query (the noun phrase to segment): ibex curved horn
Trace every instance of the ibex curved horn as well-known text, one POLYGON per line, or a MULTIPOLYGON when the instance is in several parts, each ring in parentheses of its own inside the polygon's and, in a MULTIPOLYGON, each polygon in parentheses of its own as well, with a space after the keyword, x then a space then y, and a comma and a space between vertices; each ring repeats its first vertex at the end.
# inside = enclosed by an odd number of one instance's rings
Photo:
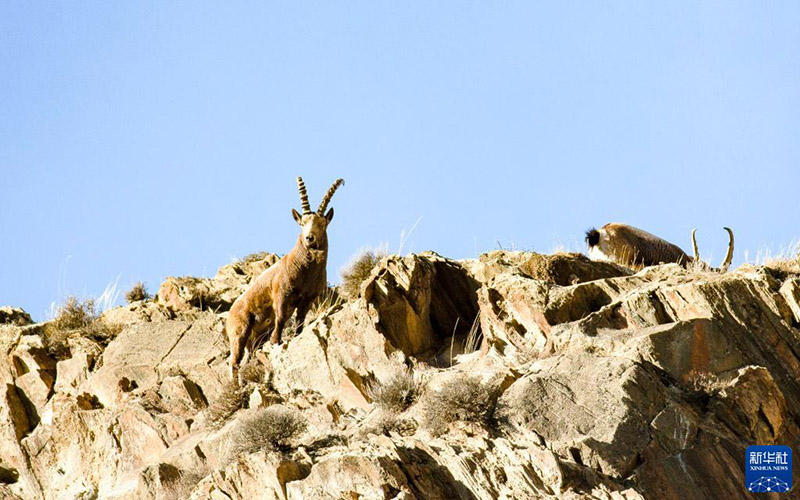
POLYGON ((694 228, 691 233, 691 238, 693 250, 693 257, 695 261, 699 260, 699 253, 698 246, 696 240, 696 233, 697 229, 695 228, 694 228))
POLYGON ((335 192, 340 186, 344 185, 344 180, 340 178, 335 181, 328 190, 322 200, 317 211, 318 215, 323 215, 331 199, 335 192))
POLYGON ((721 271, 726 272, 732 261, 734 249, 734 238, 733 231, 727 227, 723 227, 729 234, 729 244, 727 252, 724 260, 721 266, 721 271))
POLYGON ((298 176, 297 179, 298 188, 301 200, 302 207, 303 211, 303 215, 310 214, 311 212, 307 191, 302 177, 298 176))

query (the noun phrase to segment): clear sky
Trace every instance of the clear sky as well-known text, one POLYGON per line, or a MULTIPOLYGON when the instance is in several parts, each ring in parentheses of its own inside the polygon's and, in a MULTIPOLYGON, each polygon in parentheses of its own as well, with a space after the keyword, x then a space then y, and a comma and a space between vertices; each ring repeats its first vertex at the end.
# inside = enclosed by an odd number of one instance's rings
POLYGON ((800 2, 614 2, 301 2, 144 2, 45 2, 6 0, 0 6, 0 304, 22 306, 38 319, 66 295, 97 296, 115 279, 122 290, 143 279, 153 293, 168 275, 213 275, 218 267, 254 251, 288 252, 299 233, 289 209, 299 206, 294 177, 304 175, 314 206, 335 177, 347 180, 331 202, 337 214, 330 228, 329 279, 336 283, 339 269, 362 248, 386 244, 396 252, 405 229, 404 252, 430 250, 461 259, 502 246, 546 252, 561 244, 578 251, 586 228, 614 221, 633 224, 690 249, 689 231, 697 226, 701 253, 718 265, 728 241, 722 225, 734 227, 737 239, 735 266, 766 245, 776 249, 800 237, 800 2))

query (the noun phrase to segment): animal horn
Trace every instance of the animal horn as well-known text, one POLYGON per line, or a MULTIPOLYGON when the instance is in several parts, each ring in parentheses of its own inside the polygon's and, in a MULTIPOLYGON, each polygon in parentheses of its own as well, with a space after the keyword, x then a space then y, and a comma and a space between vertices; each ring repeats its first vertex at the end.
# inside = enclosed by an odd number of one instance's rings
POLYGON ((328 190, 323 198, 317 211, 319 215, 323 215, 331 199, 335 192, 340 186, 344 185, 344 179, 337 179, 331 186, 328 190))
POLYGON ((302 207, 303 211, 303 215, 311 213, 310 205, 309 203, 307 191, 302 177, 298 176, 297 179, 298 188, 301 200, 302 207))
POLYGON ((729 234, 729 244, 727 252, 724 260, 721 266, 721 271, 726 272, 732 261, 734 249, 734 238, 733 231, 727 227, 723 227, 729 234))
POLYGON ((697 229, 696 228, 692 230, 691 235, 692 244, 694 257, 694 260, 697 261, 699 260, 699 253, 698 246, 696 240, 696 233, 697 229))

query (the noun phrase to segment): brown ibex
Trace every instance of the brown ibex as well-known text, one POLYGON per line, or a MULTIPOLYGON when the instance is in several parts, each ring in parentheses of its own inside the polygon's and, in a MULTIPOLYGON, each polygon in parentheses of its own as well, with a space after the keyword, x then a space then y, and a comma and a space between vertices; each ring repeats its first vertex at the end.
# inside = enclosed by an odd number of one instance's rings
MULTIPOLYGON (((598 229, 592 228, 586 232, 586 239, 589 249, 589 257, 594 260, 600 260, 611 261, 630 268, 637 269, 662 263, 676 263, 685 267, 695 262, 704 269, 712 269, 700 259, 695 235, 696 229, 692 231, 691 236, 694 256, 690 257, 679 247, 665 240, 645 231, 629 225, 616 223, 609 223, 598 229)), ((727 253, 719 270, 723 272, 727 271, 733 257, 734 243, 734 237, 731 228, 724 228, 729 234, 729 244, 727 253)))
POLYGON ((343 179, 337 179, 325 194, 316 213, 311 211, 305 186, 302 178, 298 176, 297 181, 303 211, 302 215, 292 208, 292 216, 303 229, 293 249, 273 265, 261 273, 232 305, 226 323, 226 330, 231 350, 230 361, 231 378, 235 379, 246 350, 252 353, 262 336, 271 331, 270 340, 273 344, 279 343, 284 326, 295 310, 298 333, 302 330, 305 318, 313 302, 327 287, 326 267, 328 251, 327 227, 334 215, 333 208, 324 213, 337 188, 344 184, 343 179))

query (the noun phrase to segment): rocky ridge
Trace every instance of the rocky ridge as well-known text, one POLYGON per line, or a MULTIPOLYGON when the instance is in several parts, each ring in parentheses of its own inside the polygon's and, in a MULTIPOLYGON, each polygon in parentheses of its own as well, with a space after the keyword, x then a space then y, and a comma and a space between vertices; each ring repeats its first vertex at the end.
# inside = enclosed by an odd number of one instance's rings
POLYGON ((386 257, 362 284, 359 298, 347 302, 330 295, 301 333, 259 351, 241 390, 227 384, 227 347, 223 332, 225 311, 252 278, 278 258, 271 254, 222 268, 215 278, 168 278, 156 298, 107 311, 102 320, 119 326, 120 331, 107 345, 79 335, 67 336, 67 351, 50 350, 47 324, 32 324, 22 310, 1 309, 0 342, 0 499, 238 499, 255 498, 454 499, 535 498, 650 499, 757 498, 744 492, 742 467, 745 447, 752 444, 785 444, 797 449, 800 396, 800 273, 768 267, 745 266, 726 274, 687 271, 675 265, 654 266, 637 273, 575 254, 542 255, 498 250, 472 260, 454 261, 432 253, 386 257), (270 443, 275 429, 252 424, 269 412, 301 421, 298 432, 270 443), (242 436, 265 435, 265 443, 249 438, 243 449, 242 436))

